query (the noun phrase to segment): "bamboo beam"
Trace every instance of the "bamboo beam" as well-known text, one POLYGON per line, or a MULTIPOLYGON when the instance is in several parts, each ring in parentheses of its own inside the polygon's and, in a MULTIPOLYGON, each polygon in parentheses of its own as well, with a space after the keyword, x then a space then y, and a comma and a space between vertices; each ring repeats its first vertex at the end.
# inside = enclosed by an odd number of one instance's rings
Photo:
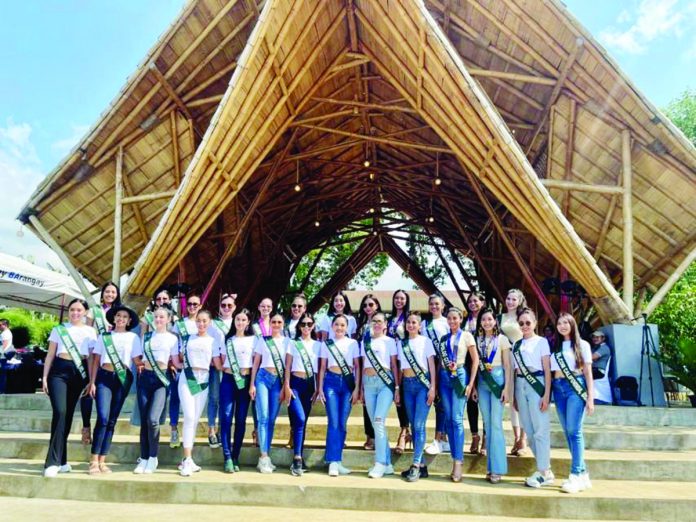
MULTIPOLYGON (((147 243, 148 237, 142 212, 137 202, 133 207, 133 211, 136 222, 142 238, 147 243)), ((127 171, 122 176, 123 191, 121 195, 121 212, 122 212, 124 196, 132 196, 133 191, 127 171)), ((125 156, 122 161, 123 163, 125 160, 125 156)))
POLYGON ((170 98, 186 118, 193 121, 193 117, 186 105, 170 83, 165 77, 154 62, 151 62, 149 66, 150 71, 154 74, 157 80, 165 90, 170 98))
POLYGON ((96 301, 87 287, 82 277, 59 244, 55 241, 35 215, 29 215, 28 219, 31 224, 40 237, 60 259, 67 269, 88 303, 93 306, 96 305, 96 301))
POLYGON ((556 84, 556 79, 547 77, 501 71, 496 71, 478 68, 467 68, 467 70, 472 76, 479 77, 493 78, 505 80, 509 80, 551 86, 556 84))
POLYGON ((141 194, 134 196, 130 196, 122 198, 121 203, 124 205, 150 201, 160 199, 171 198, 176 194, 176 190, 170 190, 172 191, 156 192, 158 193, 141 194))
POLYGON ((682 261, 677 268, 663 284, 654 295, 643 311, 646 315, 650 316, 683 274, 696 259, 696 246, 682 261))
POLYGON ((407 275, 425 292, 430 295, 439 292, 437 287, 418 264, 413 261, 389 235, 380 234, 382 250, 388 254, 390 258, 394 260, 407 275))
POLYGON ((353 100, 340 100, 331 98, 313 97, 310 100, 323 103, 371 109, 394 112, 402 112, 406 113, 417 114, 417 110, 410 107, 404 107, 393 105, 361 102, 353 100))
POLYGON ((665 253, 659 261, 651 266, 647 272, 645 272, 638 282, 637 287, 639 288, 646 284, 648 281, 666 265, 670 262, 682 251, 690 247, 696 239, 696 230, 693 230, 682 243, 674 245, 669 251, 665 253))
POLYGON ((466 306, 467 299, 467 295, 463 291, 459 285, 457 280, 448 262, 440 248, 434 240, 432 236, 428 234, 431 244, 435 250, 452 282, 453 285, 464 306, 466 306))
POLYGON ((177 126, 177 116, 175 111, 170 111, 170 129, 172 145, 172 158, 174 166, 175 182, 177 187, 181 184, 181 170, 179 146, 177 126))
POLYGON ((629 310, 633 310, 634 284, 633 249, 633 222, 632 197, 632 175, 631 152, 631 135, 630 130, 626 129, 621 132, 622 143, 623 189, 622 204, 623 226, 623 300, 629 310))
POLYGON ((575 191, 588 192, 615 195, 622 195, 624 192, 624 188, 619 186, 605 185, 593 185, 562 180, 550 179, 541 179, 541 183, 548 188, 556 188, 575 191))
MULTIPOLYGON (((569 183, 572 177, 573 161, 573 156, 575 145, 575 136, 577 109, 577 102, 572 98, 570 98, 569 114, 567 132, 567 140, 565 153, 564 172, 564 178, 569 183)), ((570 203, 570 193, 566 191, 563 195, 563 203, 562 205, 563 215, 567 217, 570 203)), ((554 131, 550 128, 549 135, 554 131)), ((551 162, 551 157, 546 160, 551 162)))
POLYGON ((121 147, 118 151, 116 158, 115 187, 114 220, 114 244, 112 268, 112 276, 111 280, 119 284, 120 276, 121 246, 122 248, 122 208, 123 186, 123 148, 121 147))

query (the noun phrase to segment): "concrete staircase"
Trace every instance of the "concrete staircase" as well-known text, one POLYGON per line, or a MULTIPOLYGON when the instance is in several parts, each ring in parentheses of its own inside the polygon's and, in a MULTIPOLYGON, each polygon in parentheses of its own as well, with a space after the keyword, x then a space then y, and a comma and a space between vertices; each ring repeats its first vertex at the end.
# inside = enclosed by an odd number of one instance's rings
MULTIPOLYGON (((233 475, 223 474, 221 449, 211 450, 206 442, 207 424, 200 423, 194 457, 204 470, 187 479, 177 475, 176 468, 182 452, 161 444, 159 471, 151 476, 132 475, 138 453, 138 428, 131 426, 128 419, 134 404, 132 396, 125 405, 108 459, 114 474, 92 477, 86 474, 89 448, 82 446, 77 435, 69 442, 68 452, 74 471, 50 480, 41 477, 50 426, 51 408, 45 395, 0 395, 0 492, 12 512, 37 517, 43 507, 65 505, 72 518, 83 510, 94 512, 93 502, 121 502, 112 509, 122 521, 128 512, 136 516, 158 504, 178 504, 222 514, 231 505, 254 518, 263 512, 268 519, 301 520, 316 516, 368 521, 371 513, 387 520, 410 520, 407 514, 428 513, 433 520, 447 520, 464 515, 480 517, 484 520, 514 520, 518 518, 580 520, 696 520, 696 409, 680 408, 675 409, 600 407, 586 422, 586 458, 594 489, 573 496, 562 493, 556 485, 540 491, 522 487, 522 479, 535 469, 532 457, 509 457, 509 475, 502 484, 492 485, 484 481, 485 457, 465 455, 463 482, 455 485, 447 477, 452 465, 448 454, 427 459, 431 477, 409 485, 396 476, 372 481, 364 473, 373 461, 373 454, 362 449, 363 433, 361 407, 355 407, 349 420, 348 447, 344 453, 344 464, 355 471, 350 476, 329 479, 323 462, 326 419, 322 405, 315 407, 308 427, 306 459, 312 471, 301 478, 293 477, 287 471, 293 452, 283 447, 289 436, 289 423, 284 408, 278 418, 272 458, 279 468, 273 475, 261 475, 253 469, 259 454, 247 441, 241 455, 242 472, 233 475), (43 504, 27 503, 26 498, 46 499, 43 504)), ((552 410, 552 466, 559 484, 567 475, 571 459, 555 414, 552 410)), ((409 450, 402 456, 392 455, 397 472, 408 467, 412 455, 409 450)), ((398 432, 398 422, 392 409, 388 424, 393 443, 398 432)), ((168 442, 169 426, 162 427, 162 441, 168 442)), ((167 518, 176 518, 179 509, 168 509, 167 518)), ((77 413, 73 431, 78 434, 81 422, 77 413)), ((434 413, 428 425, 430 439, 434 428, 434 413)), ((251 435, 252 423, 249 417, 247 434, 251 435)))

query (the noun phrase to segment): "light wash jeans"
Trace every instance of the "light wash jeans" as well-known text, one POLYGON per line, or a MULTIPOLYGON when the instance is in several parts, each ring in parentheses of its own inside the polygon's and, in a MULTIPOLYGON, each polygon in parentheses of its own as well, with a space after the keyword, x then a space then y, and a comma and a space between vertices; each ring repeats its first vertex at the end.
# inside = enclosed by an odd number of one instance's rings
POLYGON ((258 427, 257 432, 260 451, 263 453, 268 453, 271 447, 276 419, 280 409, 281 380, 278 376, 269 372, 262 367, 257 373, 255 381, 256 393, 255 406, 257 414, 258 427))
MULTIPOLYGON (((426 421, 431 407, 427 403, 428 388, 419 381, 417 377, 404 377, 401 383, 404 393, 405 408, 407 413, 413 434, 414 447, 413 464, 419 466, 422 462, 422 457, 425 445, 426 437, 426 421)), ((429 374, 425 375, 430 379, 429 374)))
POLYGON ((450 446, 450 450, 453 460, 458 461, 463 461, 464 441, 464 427, 463 423, 466 404, 466 396, 460 398, 454 388, 453 379, 465 380, 459 377, 464 370, 460 368, 457 376, 451 376, 448 370, 440 370, 438 386, 440 398, 444 414, 444 422, 445 432, 447 433, 450 446))
POLYGON ((519 411, 521 426, 526 433, 529 445, 536 459, 537 469, 541 471, 550 469, 550 422, 549 409, 541 413, 540 406, 541 398, 525 379, 515 375, 515 396, 519 411))
POLYGON ((326 401, 327 424, 326 447, 326 452, 325 459, 327 463, 342 461, 342 454, 347 432, 347 422, 352 406, 352 392, 349 388, 344 378, 340 375, 327 371, 324 378, 323 385, 323 389, 326 401))
MULTIPOLYGON (((391 455, 386 426, 386 419, 394 399, 394 394, 381 379, 377 374, 373 376, 365 376, 363 382, 364 398, 368 413, 374 428, 375 436, 375 462, 387 465, 391 464, 391 455)), ((390 376, 392 372, 388 372, 390 376)))
POLYGON ((207 409, 208 424, 210 428, 215 428, 218 424, 218 415, 220 396, 221 371, 217 370, 212 364, 209 370, 209 391, 207 409))
MULTIPOLYGON (((584 458, 584 436, 582 430, 586 403, 575 392, 566 378, 553 379, 552 386, 554 400, 560 423, 563 428, 571 455, 571 474, 579 474, 585 472, 586 468, 584 458)), ((584 386, 585 382, 584 376, 578 376, 578 379, 584 386)))
MULTIPOLYGON (((486 435, 487 465, 487 472, 498 475, 506 475, 508 470, 506 452, 506 442, 502 424, 504 405, 489 388, 484 379, 481 375, 478 384, 479 407, 483 417, 484 428, 486 435)), ((501 366, 493 368, 492 375, 496 382, 503 387, 505 382, 504 368, 501 366)))

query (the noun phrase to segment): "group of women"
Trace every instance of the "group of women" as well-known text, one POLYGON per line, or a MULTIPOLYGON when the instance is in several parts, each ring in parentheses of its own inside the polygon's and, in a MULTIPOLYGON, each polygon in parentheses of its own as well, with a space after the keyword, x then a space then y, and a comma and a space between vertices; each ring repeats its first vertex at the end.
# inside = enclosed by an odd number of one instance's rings
POLYGON ((69 322, 52 329, 43 382, 54 412, 44 475, 50 477, 70 471, 66 444, 75 407, 82 395, 96 399, 97 420, 91 439, 90 474, 111 473, 106 461, 117 421, 133 381, 137 382, 137 401, 140 418, 140 456, 134 473, 152 473, 158 468, 159 427, 169 395, 173 447, 178 444, 178 409, 183 411, 181 476, 189 476, 201 469, 192 458, 199 419, 208 403, 210 446, 222 446, 224 472, 236 473, 250 408, 254 418, 254 438, 259 447, 258 472, 272 474, 271 444, 281 403, 287 403, 294 457, 289 471, 298 477, 308 470, 303 457, 307 423, 313 404, 324 403, 327 417, 325 460, 331 477, 352 473, 343 463, 348 418, 354 404, 363 403, 367 448, 374 448, 374 464, 367 473, 372 479, 394 474, 386 422, 393 402, 396 406, 401 429, 395 451, 402 454, 406 445, 413 445, 412 464, 400 474, 409 483, 429 476, 424 455, 449 450, 452 460, 451 481, 461 482, 464 453, 464 412, 474 435, 471 451, 487 455, 487 480, 495 485, 508 473, 503 417, 505 405, 510 403, 515 441, 512 454, 522 454, 527 440, 538 468, 524 483, 535 488, 551 485, 549 404, 552 392, 572 457, 570 475, 560 488, 570 494, 592 487, 584 461, 582 425, 585 412, 593 412, 590 346, 580 338, 574 317, 562 313, 556 322, 557 338, 552 352, 546 338, 536 335, 537 318, 518 289, 509 290, 505 313, 498 315, 478 292, 468 296, 468 315, 453 306, 446 310, 442 296, 429 297, 429 320, 410 310, 409 294, 401 289, 394 293, 391 314, 387 317, 373 293, 363 297, 356 320, 344 291, 332 296, 328 313, 318 322, 307 310, 304 295, 295 296, 287 319, 275 311, 271 299, 261 300, 255 314, 236 306, 236 294, 223 294, 217 316, 203 309, 200 294, 187 295, 185 318, 175 316, 167 290, 158 291, 143 318, 120 303, 118 287, 110 282, 102 287, 101 306, 88 310, 86 302, 75 299, 68 307, 69 322), (426 449, 426 422, 433 404, 436 410, 436 438, 426 449), (483 444, 479 450, 477 418, 479 409, 483 418, 483 444), (219 406, 219 431, 215 429, 215 416, 219 406))

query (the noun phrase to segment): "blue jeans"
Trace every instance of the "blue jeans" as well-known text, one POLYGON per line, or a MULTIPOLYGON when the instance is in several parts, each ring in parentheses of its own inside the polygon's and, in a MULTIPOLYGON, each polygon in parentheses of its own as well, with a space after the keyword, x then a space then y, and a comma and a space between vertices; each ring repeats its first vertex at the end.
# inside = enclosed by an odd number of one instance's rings
POLYGON ((97 414, 97 420, 94 430, 91 454, 103 456, 108 455, 117 420, 129 391, 132 383, 132 373, 128 371, 125 385, 122 385, 115 372, 110 372, 99 367, 96 379, 96 393, 95 398, 97 414))
POLYGON ((243 389, 238 389, 233 376, 227 373, 223 373, 220 385, 220 431, 223 454, 225 460, 231 459, 237 461, 239 457, 246 428, 246 421, 251 402, 249 394, 250 376, 244 376, 245 384, 243 389), (235 425, 233 442, 231 446, 231 431, 233 416, 235 425))
POLYGON ((182 371, 169 371, 168 375, 172 384, 169 387, 169 409, 170 425, 175 429, 178 425, 180 413, 180 402, 177 383, 179 375, 182 371))
POLYGON ((258 372, 255 379, 256 395, 255 404, 257 415, 258 426, 257 431, 259 446, 261 453, 268 453, 271 445, 276 419, 280 409, 280 405, 281 382, 278 376, 269 372, 262 367, 258 372))
POLYGON ((515 376, 515 399, 518 406, 521 426, 527 434, 528 441, 536 460, 537 469, 541 471, 550 469, 550 422, 549 409, 541 413, 540 406, 541 398, 527 381, 519 376, 515 376))
MULTIPOLYGON (((553 379, 552 386, 554 400, 560 423, 564 431, 571 455, 571 474, 579 474, 585 472, 586 468, 584 460, 584 436, 582 430, 586 403, 575 392, 566 378, 553 379)), ((585 380, 583 376, 578 376, 578 380, 585 385, 585 380)))
POLYGON ((375 432, 375 462, 387 465, 391 464, 391 455, 386 426, 386 419, 394 399, 394 394, 378 375, 372 376, 364 376, 363 385, 365 404, 375 432))
POLYGON ((438 385, 441 403, 443 408, 445 433, 447 433, 450 446, 450 450, 453 460, 458 461, 463 461, 464 441, 464 427, 463 423, 466 404, 466 396, 460 398, 455 390, 453 380, 459 378, 456 376, 452 377, 449 371, 445 370, 441 370, 438 385))
POLYGON ((413 465, 420 465, 422 462, 422 455, 424 450, 426 438, 426 421, 431 407, 427 403, 428 388, 419 381, 417 377, 403 377, 401 384, 404 394, 404 405, 412 428, 414 444, 413 465))
POLYGON ((290 375, 290 387, 294 396, 291 401, 288 410, 292 431, 294 450, 295 457, 302 457, 307 423, 312 405, 311 400, 315 390, 314 378, 306 379, 290 375))
POLYGON ((147 459, 151 457, 156 458, 158 454, 158 449, 160 437, 160 418, 164 409, 166 401, 167 389, 162 383, 153 370, 143 369, 137 380, 137 395, 138 409, 140 413, 140 459, 147 459))
POLYGON ((352 406, 352 392, 348 386, 344 378, 340 375, 327 371, 324 378, 323 389, 326 400, 327 425, 326 448, 325 460, 329 463, 342 461, 342 453, 347 433, 347 422, 352 406))
MULTIPOLYGON (((507 474, 506 442, 502 424, 504 405, 490 389, 483 377, 479 377, 478 391, 479 401, 479 407, 483 417, 484 429, 486 436, 487 464, 487 472, 501 476, 507 474)), ((505 382, 504 368, 501 366, 493 368, 492 375, 496 383, 503 387, 505 382)))
POLYGON ((209 389, 207 409, 208 421, 209 428, 213 428, 217 425, 218 411, 220 396, 221 372, 211 365, 209 371, 209 389))

